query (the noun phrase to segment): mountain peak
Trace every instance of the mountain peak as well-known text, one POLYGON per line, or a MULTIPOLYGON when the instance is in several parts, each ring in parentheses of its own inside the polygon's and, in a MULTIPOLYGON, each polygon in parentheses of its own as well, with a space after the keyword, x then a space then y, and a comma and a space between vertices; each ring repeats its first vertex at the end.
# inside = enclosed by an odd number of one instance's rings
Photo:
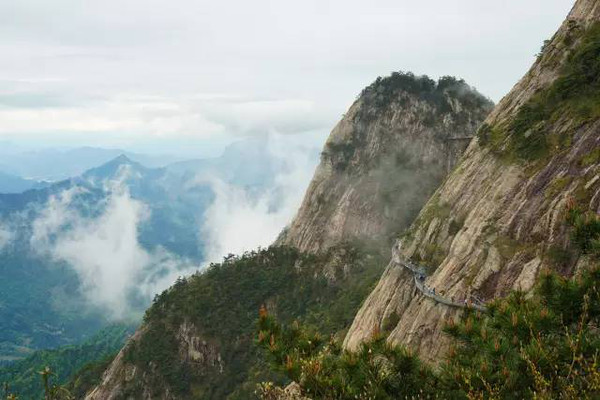
POLYGON ((128 166, 136 171, 142 172, 147 170, 147 168, 141 164, 137 162, 132 160, 124 154, 122 154, 117 157, 97 167, 91 169, 85 172, 82 176, 85 178, 108 179, 116 177, 120 172, 121 167, 128 166))
POLYGON ((136 163, 124 154, 123 153, 107 163, 108 164, 133 164, 136 163))

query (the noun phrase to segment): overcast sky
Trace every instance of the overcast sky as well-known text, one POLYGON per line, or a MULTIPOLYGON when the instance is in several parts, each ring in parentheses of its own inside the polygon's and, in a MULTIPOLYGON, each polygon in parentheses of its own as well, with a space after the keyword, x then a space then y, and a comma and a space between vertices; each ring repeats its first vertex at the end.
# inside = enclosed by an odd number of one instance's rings
POLYGON ((461 77, 497 102, 527 70, 544 40, 553 34, 572 6, 573 0, 270 0, 5 0, 0 3, 0 139, 48 145, 97 145, 147 151, 201 153, 235 138, 268 132, 291 133, 328 132, 363 88, 377 77, 398 69, 432 76, 453 75, 461 77))

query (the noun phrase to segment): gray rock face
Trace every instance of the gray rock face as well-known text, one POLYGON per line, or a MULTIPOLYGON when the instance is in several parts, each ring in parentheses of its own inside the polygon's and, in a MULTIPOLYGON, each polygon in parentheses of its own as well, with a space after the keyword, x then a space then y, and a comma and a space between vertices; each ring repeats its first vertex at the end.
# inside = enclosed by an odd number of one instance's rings
MULTIPOLYGON (((130 346, 135 345, 147 331, 143 325, 135 334, 115 358, 103 375, 101 383, 85 396, 85 400, 119 400, 124 399, 163 400, 171 400, 177 398, 163 381, 161 375, 156 370, 158 366, 151 361, 148 367, 141 370, 126 360, 126 354, 130 346), (163 387, 159 393, 153 393, 150 388, 163 387)), ((197 369, 210 369, 223 372, 223 364, 219 350, 216 346, 208 342, 198 333, 198 329, 191 323, 184 321, 179 327, 177 339, 180 360, 193 364, 197 369)))
POLYGON ((363 240, 382 241, 405 228, 414 218, 427 199, 452 168, 465 149, 476 130, 492 107, 490 102, 461 81, 443 79, 437 84, 425 77, 396 73, 390 77, 378 80, 366 89, 333 130, 325 145, 321 159, 298 214, 286 232, 279 238, 279 243, 295 246, 303 251, 318 252, 342 241, 363 240))
MULTIPOLYGON (((470 293, 487 300, 504 295, 514 289, 529 291, 543 269, 553 269, 565 275, 574 274, 590 262, 583 256, 558 266, 547 254, 551 247, 565 248, 569 241, 569 230, 565 220, 565 205, 575 197, 583 209, 598 213, 600 209, 600 166, 597 161, 582 163, 582 157, 600 146, 600 121, 592 120, 582 124, 567 115, 547 123, 544 133, 551 136, 567 132, 573 140, 566 149, 552 153, 541 165, 530 162, 507 162, 477 140, 472 142, 454 171, 425 206, 405 237, 402 253, 404 257, 421 260, 433 269, 426 283, 448 297, 463 298, 470 293)), ((390 263, 382 278, 357 315, 345 340, 346 347, 354 348, 377 328, 381 328, 384 320, 394 312, 400 317, 397 325, 389 335, 389 341, 407 345, 417 350, 427 360, 436 362, 446 347, 446 338, 440 331, 447 318, 455 318, 460 311, 437 304, 416 292, 411 274, 390 263)), ((491 113, 484 123, 494 126, 507 125, 525 103, 540 90, 548 87, 559 75, 561 68, 578 40, 565 40, 574 28, 583 31, 593 23, 600 20, 600 0, 578 0, 565 21, 531 69, 491 113)))

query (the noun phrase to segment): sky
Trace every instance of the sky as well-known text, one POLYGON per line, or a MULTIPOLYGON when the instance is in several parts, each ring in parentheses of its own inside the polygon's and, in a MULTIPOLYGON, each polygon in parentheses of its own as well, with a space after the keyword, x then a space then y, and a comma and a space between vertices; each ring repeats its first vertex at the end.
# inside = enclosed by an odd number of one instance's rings
POLYGON ((379 76, 398 70, 437 77, 450 74, 460 77, 497 102, 529 68, 544 39, 550 38, 571 8, 573 0, 370 0, 256 0, 252 1, 158 0, 8 0, 0 2, 0 140, 24 145, 117 147, 135 151, 206 155, 239 138, 268 133, 301 134, 328 133, 364 86, 379 76))

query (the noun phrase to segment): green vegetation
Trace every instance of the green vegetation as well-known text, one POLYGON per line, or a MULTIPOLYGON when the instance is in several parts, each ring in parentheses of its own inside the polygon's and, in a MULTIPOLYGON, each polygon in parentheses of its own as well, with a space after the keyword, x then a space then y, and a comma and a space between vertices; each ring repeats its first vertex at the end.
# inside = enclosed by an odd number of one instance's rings
POLYGON ((29 249, 20 247, 13 251, 5 251, 0 256, 0 317, 3 326, 0 332, 0 368, 10 362, 23 359, 38 349, 55 348, 80 342, 102 328, 105 323, 100 314, 90 312, 82 313, 81 295, 77 292, 78 284, 77 274, 68 266, 50 263, 48 260, 27 256, 29 249))
POLYGON ((348 139, 338 143, 330 142, 326 142, 325 149, 321 156, 329 158, 334 167, 338 171, 344 171, 349 165, 357 149, 363 148, 365 144, 364 139, 361 135, 355 134, 348 139))
POLYGON ((448 100, 452 98, 460 100, 466 108, 474 109, 478 108, 485 109, 491 108, 492 103, 463 80, 450 76, 441 77, 437 82, 425 75, 416 77, 412 72, 391 72, 391 75, 383 78, 379 77, 362 91, 360 95, 365 101, 377 107, 384 107, 395 101, 402 101, 402 94, 410 94, 433 104, 440 113, 448 113, 453 110, 448 100))
POLYGON ((545 191, 545 197, 550 199, 554 197, 563 191, 573 180, 573 178, 569 176, 564 176, 566 177, 555 178, 550 184, 545 191))
POLYGON ((372 289, 385 264, 384 257, 356 245, 345 244, 319 256, 303 254, 292 248, 278 247, 263 249, 240 256, 229 256, 222 263, 213 265, 204 272, 178 281, 174 286, 157 297, 145 316, 144 335, 128 349, 124 358, 142 371, 149 371, 152 364, 156 378, 151 380, 154 386, 150 388, 125 384, 125 394, 135 398, 145 388, 157 393, 167 388, 181 398, 251 398, 257 382, 267 379, 276 381, 282 379, 268 370, 260 351, 253 344, 256 312, 262 304, 268 304, 282 321, 290 322, 297 319, 316 327, 326 334, 336 334, 349 326, 362 301, 372 289), (196 364, 179 356, 178 332, 183 322, 195 327, 198 335, 221 354, 223 373, 219 368, 196 364))
POLYGON ((452 208, 449 203, 441 202, 440 203, 439 194, 437 194, 432 197, 423 210, 420 215, 417 224, 420 225, 428 225, 432 220, 436 219, 444 220, 448 218, 451 214, 452 208))
POLYGON ((452 236, 456 235, 463 227, 465 223, 466 218, 463 216, 459 216, 457 217, 452 219, 449 224, 448 230, 448 234, 452 236))
POLYGON ((426 243, 422 248, 419 253, 415 255, 414 259, 419 262, 425 266, 429 274, 433 273, 438 266, 443 262, 447 254, 447 252, 440 246, 434 243, 426 243))
MULTIPOLYGON (((257 343, 269 353, 277 370, 285 373, 288 378, 301 384, 306 396, 312 399, 392 399, 417 397, 422 398, 433 397, 436 392, 436 382, 433 378, 433 373, 408 351, 400 347, 389 345, 383 336, 376 333, 371 341, 362 344, 359 350, 355 352, 342 349, 338 341, 333 338, 324 338, 321 334, 301 327, 297 322, 285 327, 280 324, 264 310, 259 318, 257 343)), ((270 386, 263 384, 263 389, 270 386)))
POLYGON ((511 399, 596 398, 600 395, 600 372, 597 365, 600 345, 600 333, 593 327, 598 325, 600 314, 600 272, 596 270, 585 274, 580 280, 568 280, 549 274, 542 277, 534 298, 528 299, 523 293, 517 292, 490 305, 488 315, 466 313, 459 324, 448 324, 446 330, 457 342, 456 348, 451 349, 447 363, 441 373, 441 378, 450 395, 458 397, 511 399))
POLYGON ((545 255, 550 264, 559 271, 570 264, 573 258, 573 253, 569 248, 565 249, 557 245, 553 245, 546 251, 545 255))
POLYGON ((548 87, 539 91, 521 106, 515 117, 509 122, 501 126, 482 126, 478 132, 480 143, 509 161, 529 161, 542 160, 570 146, 573 129, 564 132, 548 134, 548 129, 552 123, 567 117, 572 119, 579 125, 600 117, 600 23, 596 23, 582 33, 576 46, 565 62, 558 78, 548 87))
POLYGON ((85 394, 101 382, 102 376, 107 369, 114 358, 114 354, 113 354, 86 364, 73 375, 65 387, 75 399, 80 399, 84 398, 85 394))
MULTIPOLYGON (((409 72, 393 72, 390 76, 377 78, 374 82, 362 91, 359 97, 363 103, 352 122, 358 125, 368 123, 388 111, 390 105, 396 104, 402 107, 411 105, 411 98, 430 104, 431 112, 420 111, 420 123, 425 126, 432 127, 441 127, 442 121, 446 124, 453 124, 456 132, 463 132, 467 129, 471 129, 471 125, 483 120, 494 104, 467 84, 464 80, 448 76, 440 78, 437 82, 426 76, 416 76, 409 72), (460 102, 460 107, 453 106, 455 102, 460 102)), ((353 136, 345 137, 339 142, 328 142, 323 152, 322 156, 330 161, 336 170, 341 171, 345 170, 350 164, 357 151, 365 148, 365 138, 363 129, 357 128, 352 130, 353 136)), ((449 127, 444 125, 441 134, 447 133, 449 127)))
POLYGON ((37 351, 25 359, 13 363, 0 369, 0 382, 10 383, 11 392, 22 398, 30 399, 43 397, 44 389, 38 371, 44 367, 52 369, 52 379, 59 385, 64 385, 72 378, 77 371, 88 363, 103 359, 110 358, 122 347, 128 335, 134 329, 128 326, 116 325, 107 328, 80 345, 71 345, 52 350, 43 350, 37 351))
POLYGON ((583 254, 587 254, 597 258, 600 257, 600 219, 598 215, 592 211, 585 212, 571 203, 567 210, 567 221, 571 228, 571 240, 583 254))
MULTIPOLYGON (((33 397, 42 398, 45 400, 74 400, 74 398, 68 390, 64 387, 54 383, 52 381, 56 374, 48 367, 46 367, 39 371, 35 374, 41 378, 40 386, 43 388, 39 396, 33 397)), ((20 398, 20 396, 16 394, 8 383, 4 383, 3 388, 4 393, 3 395, 5 400, 16 400, 20 398)))
POLYGON ((580 158, 580 165, 583 167, 587 167, 595 164, 600 163, 600 148, 595 148, 580 158))
MULTIPOLYGON (((566 279, 550 274, 543 275, 532 299, 519 292, 491 303, 487 314, 467 310, 459 321, 449 320, 444 331, 453 338, 454 343, 437 371, 430 370, 407 350, 387 344, 377 332, 356 352, 343 351, 334 339, 325 339, 323 335, 294 323, 283 327, 263 310, 259 315, 257 341, 269 355, 275 369, 301 385, 304 394, 313 399, 354 399, 358 398, 381 399, 418 398, 467 399, 591 399, 600 397, 600 332, 597 328, 600 318, 600 270, 596 269, 575 280, 566 279)), ((268 383, 262 385, 260 391, 266 400, 275 387, 268 383)))

